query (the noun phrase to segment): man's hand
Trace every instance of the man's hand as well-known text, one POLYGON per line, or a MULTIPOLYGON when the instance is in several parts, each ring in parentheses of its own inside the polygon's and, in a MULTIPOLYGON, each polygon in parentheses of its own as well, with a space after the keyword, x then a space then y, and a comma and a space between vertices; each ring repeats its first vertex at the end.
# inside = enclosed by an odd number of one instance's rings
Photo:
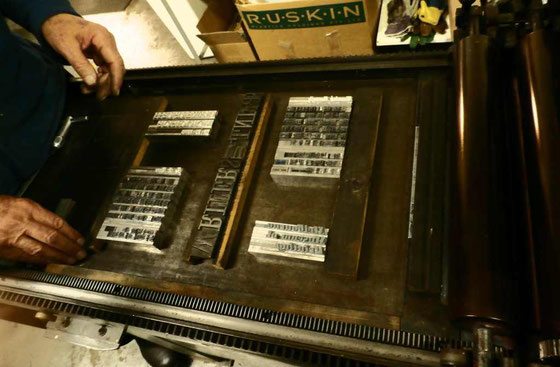
POLYGON ((51 263, 63 263, 72 264, 85 257, 86 253, 82 247, 84 240, 81 235, 56 214, 50 212, 31 200, 4 196, 0 196, 0 257, 7 260, 20 261, 42 264, 51 263))
POLYGON ((97 99, 102 100, 111 94, 119 96, 125 70, 123 61, 117 49, 114 37, 107 29, 100 25, 86 21, 82 18, 69 14, 58 14, 51 17, 44 22, 41 29, 44 37, 48 43, 74 67, 85 83, 81 88, 85 94, 97 89, 97 99), (97 73, 88 61, 88 58, 93 59, 98 68, 97 73))

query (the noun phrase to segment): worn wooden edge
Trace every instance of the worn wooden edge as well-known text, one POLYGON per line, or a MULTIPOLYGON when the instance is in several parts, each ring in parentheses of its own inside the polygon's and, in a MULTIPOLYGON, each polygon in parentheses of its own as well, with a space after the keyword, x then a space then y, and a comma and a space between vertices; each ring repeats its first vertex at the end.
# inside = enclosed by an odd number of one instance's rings
POLYGON ((224 290, 210 287, 156 279, 138 276, 91 269, 69 265, 51 264, 46 267, 45 272, 53 274, 71 276, 91 280, 114 283, 123 286, 130 286, 150 290, 190 296, 204 299, 230 303, 243 306, 254 307, 272 311, 289 313, 329 320, 390 329, 400 330, 401 321, 399 316, 340 308, 297 301, 259 296, 250 293, 224 290))
POLYGON ((247 159, 242 172, 236 192, 232 207, 230 211, 223 237, 222 237, 218 253, 214 267, 221 269, 226 269, 228 265, 229 259, 238 231, 239 224, 243 215, 246 201, 253 180, 253 176, 260 156, 262 146, 273 104, 271 95, 267 94, 263 106, 251 144, 247 159))
MULTIPOLYGON (((363 244, 363 236, 365 228, 369 199, 369 195, 371 190, 373 167, 375 163, 375 157, 377 149, 377 145, 379 130, 379 126, 381 122, 381 116, 383 108, 383 94, 379 93, 373 97, 378 100, 379 108, 374 120, 375 126, 374 131, 373 144, 371 152, 371 159, 372 165, 366 180, 364 183, 367 188, 364 193, 364 201, 362 209, 361 218, 363 219, 359 231, 360 242, 355 257, 352 262, 354 264, 353 268, 347 271, 341 272, 340 269, 333 269, 332 265, 332 256, 329 257, 329 252, 328 248, 324 266, 325 272, 332 276, 348 280, 357 280, 358 276, 361 252, 363 244)), ((333 216, 333 223, 338 220, 336 217, 338 212, 336 208, 340 205, 347 205, 342 198, 337 195, 337 199, 333 216)), ((341 181, 347 179, 342 171, 340 179, 341 181)), ((333 233, 332 227, 329 236, 333 233)), ((339 193, 342 191, 339 187, 339 193)))
MULTIPOLYGON (((424 225, 426 206, 422 204, 424 192, 428 184, 421 173, 425 171, 427 163, 427 158, 424 151, 428 149, 429 145, 427 140, 431 137, 431 130, 432 126, 430 118, 429 107, 431 107, 432 99, 436 94, 430 77, 419 77, 417 87, 417 91, 414 129, 418 128, 418 153, 417 162, 416 185, 414 188, 411 177, 410 187, 409 206, 412 199, 413 189, 414 191, 414 206, 411 219, 410 206, 409 209, 409 220, 412 219, 412 226, 411 230, 412 238, 408 239, 409 244, 407 264, 407 287, 409 291, 424 292, 427 288, 426 269, 429 265, 426 259, 426 250, 424 242, 421 239, 422 234, 420 230, 424 225)), ((411 173, 414 163, 414 152, 409 165, 411 173)), ((413 152, 415 150, 413 141, 413 152)))
MULTIPOLYGON (((136 155, 132 163, 131 167, 136 167, 140 166, 149 147, 150 143, 150 141, 145 137, 143 137, 143 139, 139 147, 136 155)), ((167 98, 163 97, 161 103, 158 107, 155 112, 164 112, 168 104, 168 102, 167 98)))
POLYGON ((136 167, 140 166, 147 151, 150 144, 149 140, 148 139, 144 137, 142 141, 136 156, 135 157, 132 163, 131 167, 136 167))
POLYGON ((420 76, 418 83, 416 121, 415 127, 419 127, 416 184, 415 188, 411 185, 411 193, 415 189, 415 198, 412 222, 412 237, 409 241, 408 270, 407 286, 409 291, 430 293, 437 294, 441 292, 441 259, 443 236, 443 209, 444 203, 443 180, 437 180, 445 170, 445 144, 446 98, 446 78, 429 74, 420 76))

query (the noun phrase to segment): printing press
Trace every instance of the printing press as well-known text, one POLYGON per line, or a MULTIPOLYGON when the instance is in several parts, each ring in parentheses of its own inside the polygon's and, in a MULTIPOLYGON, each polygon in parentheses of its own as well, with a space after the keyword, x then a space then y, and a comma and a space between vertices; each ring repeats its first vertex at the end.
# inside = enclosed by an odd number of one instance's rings
POLYGON ((127 75, 121 97, 96 104, 78 93, 68 93, 67 122, 47 163, 22 194, 60 215, 87 237, 88 257, 78 264, 1 269, 0 303, 13 310, 18 322, 41 327, 53 338, 98 349, 114 349, 135 337, 175 350, 227 358, 249 354, 294 365, 361 366, 369 365, 482 366, 554 365, 560 361, 560 291, 555 282, 560 265, 560 143, 558 55, 559 2, 509 0, 476 4, 464 0, 456 15, 457 28, 453 45, 420 51, 401 51, 366 57, 294 60, 130 71, 127 75))

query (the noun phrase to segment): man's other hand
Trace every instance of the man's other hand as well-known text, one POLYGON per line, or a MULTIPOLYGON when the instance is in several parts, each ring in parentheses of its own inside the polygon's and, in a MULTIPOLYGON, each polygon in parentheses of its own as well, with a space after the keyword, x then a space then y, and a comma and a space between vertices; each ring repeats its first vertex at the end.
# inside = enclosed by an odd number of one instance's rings
POLYGON ((117 49, 114 37, 107 29, 100 25, 85 20, 77 16, 69 14, 58 14, 51 17, 44 22, 41 29, 44 37, 54 50, 67 59, 82 78, 84 82, 81 90, 85 93, 93 92, 96 88, 98 100, 103 100, 110 95, 119 95, 125 71, 124 63, 117 49), (88 58, 93 59, 98 68, 97 73, 89 62, 88 58))
POLYGON ((59 216, 45 209, 38 204, 30 200, 5 196, 0 196, 0 258, 8 260, 42 264, 53 263, 61 263, 72 264, 85 257, 86 253, 82 247, 84 240, 82 236, 59 216))

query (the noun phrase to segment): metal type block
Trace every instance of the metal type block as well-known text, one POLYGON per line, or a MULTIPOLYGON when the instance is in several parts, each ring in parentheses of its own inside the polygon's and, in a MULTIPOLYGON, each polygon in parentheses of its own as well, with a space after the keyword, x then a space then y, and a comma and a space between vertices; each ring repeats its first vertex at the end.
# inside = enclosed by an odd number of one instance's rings
POLYGON ((293 108, 300 111, 314 110, 318 108, 325 110, 330 111, 334 108, 351 108, 353 100, 353 96, 345 96, 341 97, 333 96, 328 96, 316 97, 312 96, 310 97, 291 97, 289 103, 289 107, 293 108))
POLYGON ((231 159, 244 160, 247 154, 249 146, 249 139, 233 141, 228 145, 223 158, 227 159, 231 159))
POLYGON ((263 241, 272 241, 281 243, 290 242, 295 242, 303 244, 318 245, 325 246, 329 235, 319 235, 310 233, 300 232, 286 232, 278 230, 272 230, 263 228, 255 227, 252 235, 255 239, 259 239, 263 241))
POLYGON ((216 118, 218 114, 218 110, 203 110, 199 111, 173 111, 159 112, 155 113, 153 119, 156 120, 191 120, 210 119, 212 120, 216 118))
POLYGON ((123 180, 123 182, 129 183, 147 184, 170 185, 174 186, 178 184, 179 180, 178 178, 158 176, 138 175, 128 174, 123 180))
POLYGON ((304 139, 295 139, 281 138, 279 145, 280 147, 284 145, 293 146, 301 146, 324 147, 340 147, 344 148, 347 140, 322 140, 316 139, 318 140, 304 139))
POLYGON ((164 193, 171 192, 175 189, 176 185, 157 184, 126 182, 126 181, 119 184, 119 189, 124 190, 139 190, 151 192, 160 192, 164 193))
POLYGON ((227 192, 229 196, 231 194, 235 188, 235 181, 231 180, 223 179, 216 179, 216 180, 213 185, 211 191, 211 195, 215 192, 227 192))
POLYGON ((281 150, 276 153, 275 159, 294 158, 318 159, 327 160, 342 160, 344 156, 343 152, 339 153, 323 152, 301 152, 295 151, 297 152, 292 152, 281 150))
POLYGON ((340 117, 336 118, 332 117, 323 117, 316 114, 313 117, 307 114, 302 114, 302 118, 285 118, 283 122, 283 126, 302 126, 306 127, 310 126, 331 127, 347 127, 349 122, 349 116, 344 118, 340 117))
POLYGON ((200 120, 161 120, 157 121, 157 124, 148 126, 148 129, 161 130, 170 128, 189 129, 211 129, 213 126, 216 120, 212 119, 202 119, 200 120))
POLYGON ((113 203, 109 208, 109 212, 124 213, 143 213, 147 214, 148 213, 152 215, 164 215, 166 208, 143 206, 125 205, 121 205, 113 203))
POLYGON ((107 219, 103 224, 96 238, 104 240, 135 243, 144 244, 153 244, 158 228, 128 227, 124 225, 120 225, 107 219))
POLYGON ((147 198, 137 198, 118 196, 113 199, 115 204, 128 204, 142 206, 152 206, 165 208, 169 202, 169 200, 163 200, 147 198))
POLYGON ((125 197, 140 198, 153 199, 166 200, 170 200, 172 193, 164 192, 166 193, 150 191, 136 190, 131 190, 121 189, 117 192, 117 196, 127 198, 125 197))
POLYGON ((334 168, 325 168, 303 167, 282 166, 278 167, 274 167, 272 168, 274 172, 284 172, 288 174, 296 176, 299 175, 306 175, 315 177, 330 176, 334 176, 338 177, 340 173, 340 169, 334 168))
POLYGON ((236 169, 240 169, 243 165, 243 159, 239 158, 228 157, 224 157, 220 162, 220 167, 227 169, 231 168, 236 169))
POLYGON ((287 231, 305 233, 310 233, 320 235, 328 235, 329 229, 324 227, 318 226, 311 226, 300 224, 289 224, 257 220, 255 223, 255 227, 260 228, 272 229, 282 231, 287 231))
POLYGON ((153 167, 144 166, 140 167, 134 167, 129 169, 128 175, 156 176, 181 176, 183 172, 183 168, 179 167, 153 167))
POLYGON ((322 227, 302 225, 296 225, 262 221, 256 221, 252 234, 249 249, 250 253, 273 255, 301 259, 319 261, 324 262, 328 237, 328 229, 322 227))
POLYGON ((106 218, 119 219, 130 221, 138 222, 157 223, 161 223, 163 217, 162 215, 142 214, 135 214, 119 212, 110 212, 106 216, 106 218))
POLYGON ((257 244, 251 244, 249 248, 249 252, 256 254, 270 255, 286 257, 294 259, 310 260, 315 261, 324 262, 325 255, 324 257, 325 252, 320 253, 316 253, 310 250, 305 250, 301 251, 305 247, 301 246, 297 247, 299 251, 290 250, 296 248, 295 245, 289 248, 280 246, 275 248, 266 247, 260 246, 257 244))
POLYGON ((257 114, 253 112, 249 113, 244 113, 238 114, 236 118, 236 122, 240 122, 238 123, 245 122, 254 122, 256 118, 257 114))
MULTIPOLYGON (((162 222, 153 222, 141 221, 121 218, 111 218, 107 216, 104 221, 102 227, 106 228, 111 227, 117 228, 121 228, 122 232, 129 233, 129 232, 134 234, 140 231, 146 230, 151 231, 157 231, 161 226, 162 222)), ((125 216, 129 216, 134 214, 125 214, 125 216)))
POLYGON ((188 174, 181 167, 133 167, 123 179, 113 197, 113 202, 96 238, 104 240, 154 245, 159 248, 165 247, 169 226, 180 198, 186 185, 188 174))
POLYGON ((207 138, 212 137, 217 129, 215 127, 219 118, 217 111, 171 111, 167 112, 159 112, 154 115, 154 119, 155 123, 149 126, 145 136, 149 138, 184 137, 202 137, 207 138))
POLYGON ((205 210, 205 214, 216 213, 224 216, 229 207, 232 196, 232 192, 215 190, 211 192, 211 193, 206 205, 205 210))
POLYGON ((203 137, 209 137, 212 135, 212 131, 209 129, 165 129, 167 130, 155 131, 149 131, 144 135, 147 137, 169 137, 174 136, 178 137, 182 136, 203 137))
MULTIPOLYGON (((143 215, 144 216, 161 217, 160 218, 164 217, 164 211, 162 212, 154 212, 148 209, 152 209, 150 208, 143 208, 148 210, 144 211, 141 210, 135 211, 131 210, 127 211, 123 210, 117 210, 112 206, 111 206, 108 213, 107 212, 107 217, 114 217, 114 215, 119 214, 137 215, 139 216, 143 215)), ((132 207, 135 208, 139 208, 137 207, 132 207)))
POLYGON ((202 260, 211 258, 218 243, 237 187, 238 179, 246 160, 254 126, 260 113, 265 96, 261 94, 246 94, 243 98, 242 106, 236 118, 229 137, 229 143, 219 168, 199 225, 191 237, 191 243, 188 261, 192 263, 196 263, 202 260))
POLYGON ((334 160, 312 159, 275 159, 274 164, 276 166, 295 166, 318 167, 342 167, 342 160, 334 160))
POLYGON ((240 170, 228 168, 219 168, 217 175, 209 196, 203 215, 196 233, 194 233, 190 257, 194 258, 190 261, 196 262, 201 258, 209 258, 211 257, 224 223, 227 212, 230 206, 240 170))
POLYGON ((221 225, 220 228, 210 228, 206 227, 202 228, 199 228, 196 234, 196 238, 191 243, 191 250, 189 260, 191 263, 195 263, 203 259, 207 259, 212 257, 214 249, 217 245, 221 230, 221 225))

